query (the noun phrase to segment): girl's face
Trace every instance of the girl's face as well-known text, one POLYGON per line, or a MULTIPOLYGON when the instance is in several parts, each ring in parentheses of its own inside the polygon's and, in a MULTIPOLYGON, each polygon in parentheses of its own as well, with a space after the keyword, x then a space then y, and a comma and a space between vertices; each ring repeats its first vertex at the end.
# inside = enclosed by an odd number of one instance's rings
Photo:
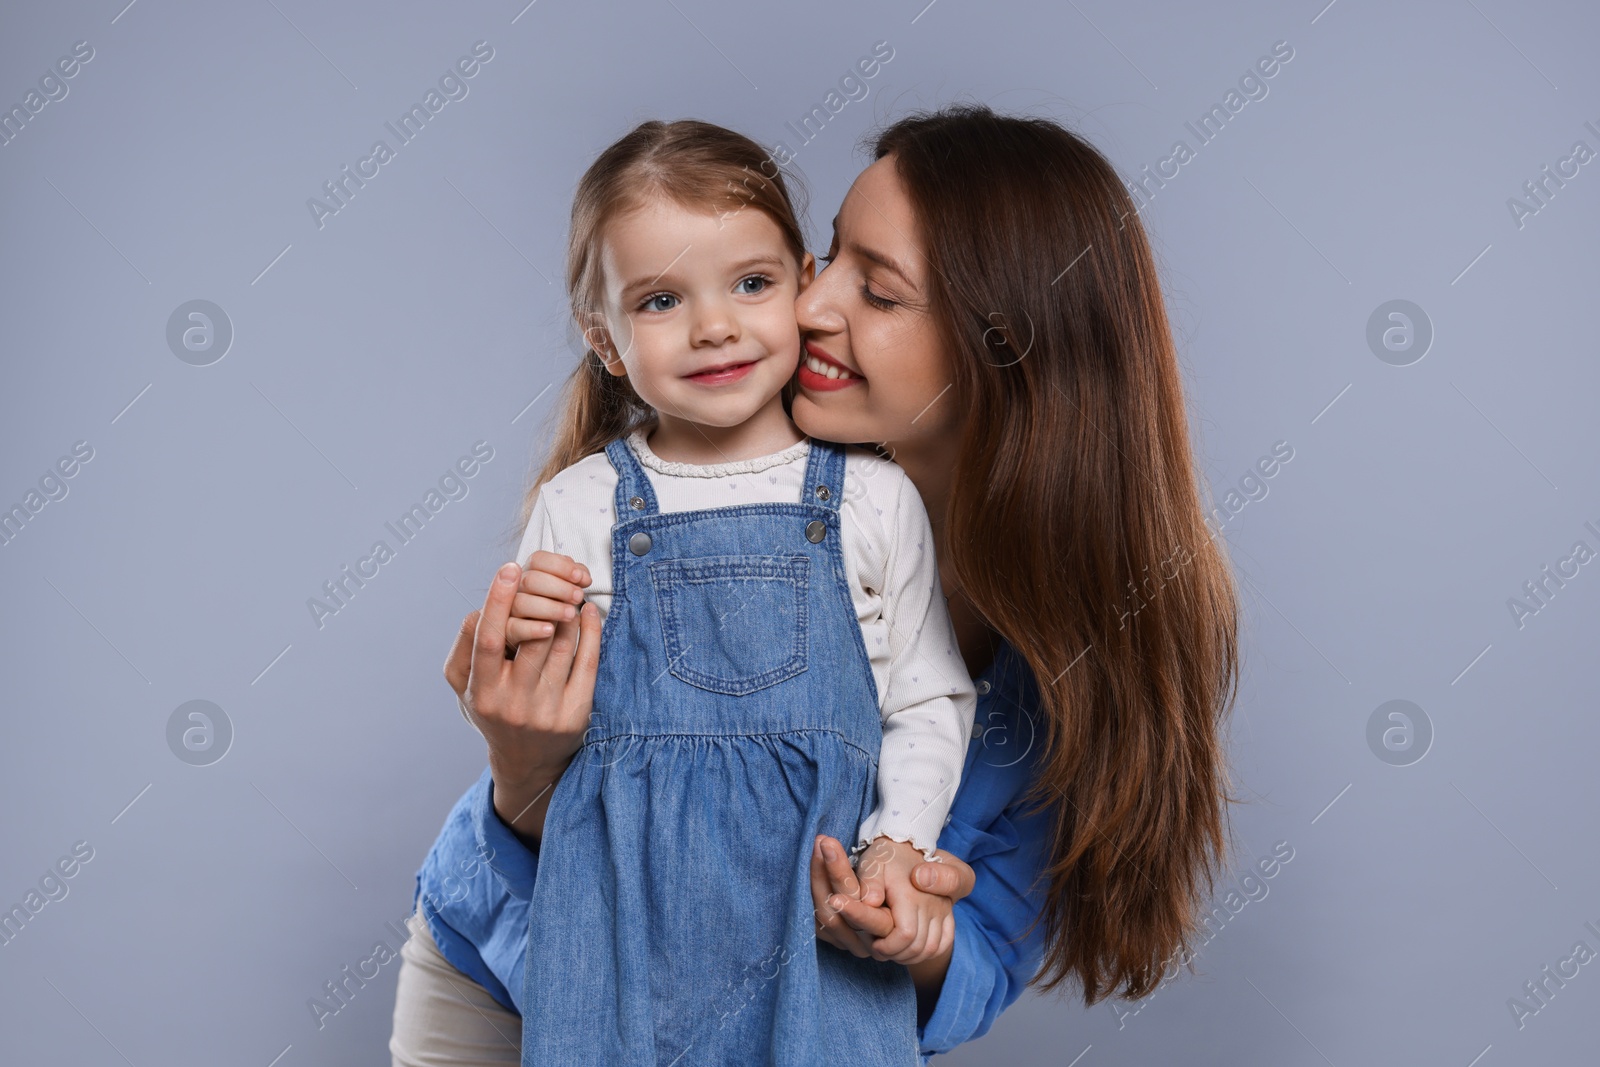
POLYGON ((894 169, 893 156, 886 156, 865 169, 854 182, 834 221, 834 233, 825 267, 799 296, 795 307, 804 347, 792 417, 803 433, 833 441, 883 443, 893 451, 950 448, 960 424, 960 399, 949 394, 948 357, 929 314, 926 295, 928 266, 912 205, 894 169), (848 373, 836 378, 825 377, 829 366, 848 373))
POLYGON ((722 212, 692 210, 661 197, 653 197, 639 208, 615 219, 605 229, 600 263, 604 284, 601 330, 586 329, 586 339, 606 360, 611 374, 627 376, 635 392, 659 413, 704 426, 739 426, 772 404, 782 414, 781 390, 795 371, 800 349, 793 300, 815 271, 811 255, 798 268, 775 221, 757 209, 722 212))

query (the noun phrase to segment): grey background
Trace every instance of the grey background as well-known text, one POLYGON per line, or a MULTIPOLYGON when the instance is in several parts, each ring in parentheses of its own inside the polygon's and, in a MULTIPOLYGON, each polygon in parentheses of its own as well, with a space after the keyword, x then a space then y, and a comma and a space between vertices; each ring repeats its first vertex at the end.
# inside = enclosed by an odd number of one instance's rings
POLYGON ((1599 17, 1590 5, 1469 0, 1424 3, 1034 4, 659 3, 241 4, 7 4, 0 36, 0 104, 10 108, 80 39, 95 56, 1 153, 0 503, 15 504, 80 439, 95 455, 0 555, 0 602, 5 603, 2 903, 16 904, 77 840, 95 855, 0 953, 0 1062, 298 1065, 385 1063, 397 961, 319 1031, 306 1004, 407 914, 415 871, 451 804, 483 767, 483 742, 461 719, 439 671, 455 628, 514 546, 513 518, 572 350, 559 285, 569 193, 593 154, 640 118, 697 116, 775 143, 879 39, 894 58, 797 158, 813 192, 813 248, 857 171, 859 135, 908 109, 973 98, 1070 122, 1132 179, 1281 39, 1295 56, 1156 196, 1146 212, 1185 366, 1197 448, 1218 498, 1281 440, 1295 455, 1224 529, 1245 595, 1245 670, 1232 734, 1239 869, 1287 841, 1295 856, 1140 1013, 1030 995, 949 1064, 1533 1064, 1593 1058, 1600 966, 1588 964, 1519 1028, 1506 1002, 1582 941, 1600 951, 1600 865, 1594 845, 1597 564, 1587 565, 1520 629, 1506 602, 1600 523, 1593 316, 1600 163, 1591 162, 1519 229, 1506 202, 1581 139, 1600 151, 1599 17), (322 229, 305 205, 480 39, 495 58, 322 229), (320 630, 305 605, 481 438, 495 458, 320 630), (219 763, 191 767, 167 748, 167 720, 189 700, 214 701, 233 723, 232 748, 219 763), (1424 359, 1393 367, 1367 347, 1368 317, 1394 298, 1419 304, 1436 333, 1424 359), (224 359, 191 367, 165 341, 169 316, 196 298, 219 304, 236 333, 224 359), (1368 718, 1395 698, 1423 708, 1435 736, 1423 760, 1395 767, 1368 749, 1368 718))

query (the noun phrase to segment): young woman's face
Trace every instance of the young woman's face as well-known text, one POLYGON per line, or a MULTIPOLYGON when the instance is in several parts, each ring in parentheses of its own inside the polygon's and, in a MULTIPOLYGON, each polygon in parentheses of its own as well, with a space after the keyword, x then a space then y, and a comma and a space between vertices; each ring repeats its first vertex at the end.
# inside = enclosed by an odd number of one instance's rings
POLYGON ((894 451, 950 448, 960 423, 960 399, 951 395, 948 358, 926 305, 928 263, 921 247, 921 228, 889 155, 866 168, 854 182, 838 213, 826 266, 798 296, 795 307, 803 342, 797 392, 792 407, 793 420, 806 434, 840 442, 881 442, 894 451), (819 363, 835 365, 836 379, 818 372, 819 363))
POLYGON ((625 375, 640 398, 657 410, 705 426, 736 427, 770 404, 781 405, 781 390, 793 374, 800 354, 793 299, 815 269, 810 254, 798 269, 776 223, 761 210, 695 211, 659 197, 607 225, 601 254, 603 331, 586 328, 586 338, 607 360, 612 374, 625 375))

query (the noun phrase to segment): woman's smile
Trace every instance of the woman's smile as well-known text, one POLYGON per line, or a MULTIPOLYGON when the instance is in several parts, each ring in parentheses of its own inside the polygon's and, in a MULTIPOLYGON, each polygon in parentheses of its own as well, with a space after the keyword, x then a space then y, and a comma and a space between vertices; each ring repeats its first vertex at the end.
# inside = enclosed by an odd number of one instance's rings
POLYGON ((798 382, 804 388, 825 391, 841 389, 865 380, 863 376, 851 371, 808 342, 805 346, 798 372, 798 382))

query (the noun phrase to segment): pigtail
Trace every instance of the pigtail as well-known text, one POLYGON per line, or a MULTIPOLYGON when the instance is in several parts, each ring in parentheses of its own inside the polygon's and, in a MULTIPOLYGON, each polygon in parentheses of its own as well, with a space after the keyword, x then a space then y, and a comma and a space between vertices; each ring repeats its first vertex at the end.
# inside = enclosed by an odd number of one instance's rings
POLYGON ((540 488, 558 473, 587 456, 603 450, 612 441, 651 421, 656 413, 634 391, 627 377, 613 375, 607 370, 603 359, 593 347, 585 345, 583 355, 564 385, 560 404, 561 420, 553 442, 523 501, 518 531, 525 529, 540 488))

